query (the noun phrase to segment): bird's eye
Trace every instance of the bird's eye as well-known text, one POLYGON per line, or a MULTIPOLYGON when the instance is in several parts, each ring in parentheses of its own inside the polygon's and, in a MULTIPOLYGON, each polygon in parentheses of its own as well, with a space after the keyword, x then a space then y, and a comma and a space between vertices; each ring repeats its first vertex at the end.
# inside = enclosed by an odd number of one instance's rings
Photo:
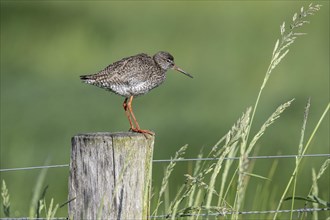
POLYGON ((168 61, 166 62, 173 63, 173 59, 172 61, 170 58, 166 60, 168 61))

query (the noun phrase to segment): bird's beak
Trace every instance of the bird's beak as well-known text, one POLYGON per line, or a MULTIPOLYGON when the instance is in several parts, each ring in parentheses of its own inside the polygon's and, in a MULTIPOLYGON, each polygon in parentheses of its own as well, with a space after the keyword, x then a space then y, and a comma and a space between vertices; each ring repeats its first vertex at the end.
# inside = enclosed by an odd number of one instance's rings
POLYGON ((193 78, 193 76, 181 69, 175 65, 174 64, 173 69, 178 71, 188 76, 188 77, 193 78))

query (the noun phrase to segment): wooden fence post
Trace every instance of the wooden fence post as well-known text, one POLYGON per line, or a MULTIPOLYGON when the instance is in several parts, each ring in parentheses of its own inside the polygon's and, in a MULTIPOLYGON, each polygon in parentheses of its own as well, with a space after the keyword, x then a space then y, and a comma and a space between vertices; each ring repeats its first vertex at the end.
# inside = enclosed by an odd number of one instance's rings
POLYGON ((69 204, 69 219, 148 219, 150 214, 149 209, 150 204, 151 178, 153 148, 154 142, 154 136, 148 135, 148 139, 142 134, 130 132, 120 133, 97 133, 81 134, 77 135, 72 138, 72 146, 70 166, 69 189, 69 199, 74 199, 69 204))

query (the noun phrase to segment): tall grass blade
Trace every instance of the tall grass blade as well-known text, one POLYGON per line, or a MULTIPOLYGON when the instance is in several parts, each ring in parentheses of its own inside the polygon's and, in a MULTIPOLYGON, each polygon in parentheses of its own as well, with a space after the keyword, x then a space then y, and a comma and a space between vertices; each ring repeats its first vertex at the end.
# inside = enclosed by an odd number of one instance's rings
MULTIPOLYGON (((315 170, 316 169, 312 169, 312 182, 313 180, 312 188, 312 192, 313 196, 317 196, 316 197, 318 196, 319 189, 318 191, 317 176, 315 170)), ((318 220, 318 212, 316 211, 314 211, 312 217, 313 215, 313 220, 318 220)), ((317 203, 311 203, 313 204, 313 208, 317 209, 318 207, 319 209, 319 204, 317 203)))
POLYGON ((309 97, 307 104, 305 108, 303 124, 301 131, 300 140, 298 150, 298 155, 301 155, 303 151, 303 144, 305 132, 307 121, 308 116, 309 112, 310 104, 311 100, 309 97))
POLYGON ((39 218, 41 215, 41 211, 46 207, 45 196, 49 186, 47 185, 46 185, 43 190, 40 197, 37 205, 37 209, 36 218, 39 218))
MULTIPOLYGON (((248 134, 252 126, 257 108, 261 97, 262 92, 272 72, 275 68, 287 54, 290 50, 283 51, 289 47, 296 40, 297 36, 301 36, 301 33, 297 33, 294 31, 298 28, 303 26, 308 21, 304 20, 307 16, 312 15, 320 9, 321 5, 317 4, 310 4, 307 10, 300 12, 297 16, 297 13, 294 14, 289 30, 286 30, 284 21, 280 28, 281 38, 277 40, 275 46, 273 50, 271 61, 268 67, 262 84, 257 97, 256 101, 254 105, 250 123, 248 134)), ((247 139, 249 136, 247 134, 247 139)))
POLYGON ((321 177, 329 166, 330 166, 330 159, 327 159, 322 165, 317 175, 317 180, 321 178, 321 177))
POLYGON ((10 196, 6 185, 5 180, 2 180, 1 194, 3 202, 2 203, 3 210, 5 217, 10 217, 10 196))
POLYGON ((267 120, 262 126, 258 132, 253 138, 249 145, 248 149, 247 150, 247 154, 249 154, 256 143, 264 133, 267 128, 268 127, 278 118, 279 118, 281 113, 287 108, 289 107, 294 100, 294 99, 291 100, 279 106, 275 111, 267 120))
POLYGON ((230 132, 227 134, 226 143, 223 148, 224 150, 220 156, 216 164, 213 172, 211 176, 208 192, 206 199, 206 207, 210 207, 211 205, 212 198, 215 190, 214 189, 216 179, 219 173, 225 158, 232 150, 234 148, 237 146, 237 141, 239 140, 240 134, 244 132, 245 129, 246 131, 246 126, 248 125, 250 116, 251 108, 248 108, 241 118, 239 120, 236 125, 234 125, 230 132))
POLYGON ((295 198, 296 187, 297 179, 297 175, 299 167, 300 162, 302 158, 300 157, 303 151, 303 146, 305 131, 308 117, 310 106, 310 97, 305 108, 303 120, 303 124, 302 126, 300 139, 298 149, 298 155, 296 158, 296 167, 297 171, 294 175, 294 181, 292 194, 291 209, 290 216, 290 220, 293 218, 293 213, 295 198))
MULTIPOLYGON (((190 195, 188 199, 187 206, 190 207, 194 206, 195 198, 195 193, 197 188, 195 184, 194 186, 192 186, 191 194, 190 195)), ((193 176, 197 176, 200 171, 201 166, 201 162, 200 160, 196 162, 193 174, 193 176)), ((198 156, 198 158, 202 158, 203 155, 201 151, 198 156)))
POLYGON ((318 129, 321 123, 324 119, 324 118, 328 112, 330 107, 330 103, 328 103, 328 104, 322 115, 317 124, 308 140, 304 149, 302 153, 302 155, 305 154, 305 153, 307 150, 317 131, 318 131, 318 129))
MULTIPOLYGON (((328 206, 326 202, 321 202, 320 199, 316 199, 317 195, 314 194, 314 185, 316 185, 318 180, 321 178, 324 173, 328 168, 330 164, 330 159, 327 159, 321 166, 319 171, 315 177, 315 181, 314 178, 314 174, 313 177, 313 185, 312 185, 308 194, 307 198, 313 198, 314 202, 315 200, 315 199, 321 204, 325 205, 323 206, 328 206)), ((305 206, 307 206, 307 202, 306 201, 305 206)), ((330 208, 330 205, 329 206, 330 208)))
MULTIPOLYGON (((246 152, 247 142, 247 137, 250 127, 249 129, 250 123, 250 116, 252 108, 250 106, 247 111, 244 118, 240 131, 241 135, 240 136, 240 155, 238 169, 238 180, 236 190, 236 194, 234 204, 234 210, 235 210, 239 211, 241 208, 243 204, 245 193, 245 183, 246 179, 245 178, 245 174, 247 170, 249 165, 248 156, 246 152)), ((234 219, 238 219, 238 212, 237 212, 231 217, 234 219)))
MULTIPOLYGON (((226 182, 228 178, 229 171, 231 167, 233 164, 234 160, 226 160, 225 163, 224 169, 222 173, 222 175, 220 187, 219 193, 218 206, 224 206, 224 202, 226 198, 225 194, 224 196, 225 185, 226 187, 226 182)), ((229 153, 228 156, 230 158, 235 157, 238 151, 238 148, 234 147, 233 147, 229 153)), ((228 187, 228 189, 231 185, 229 182, 228 187)))
MULTIPOLYGON (((39 175, 38 176, 35 187, 34 186, 33 194, 30 205, 29 212, 29 217, 32 218, 36 217, 36 212, 38 212, 37 208, 39 199, 41 194, 42 186, 44 182, 48 169, 42 169, 39 175)), ((45 164, 45 165, 49 164, 49 159, 48 159, 45 164)))
POLYGON ((53 209, 53 204, 54 202, 53 197, 50 202, 50 204, 47 212, 46 219, 49 220, 53 219, 58 207, 58 203, 53 209))
MULTIPOLYGON (((318 122, 308 140, 301 155, 300 156, 305 154, 309 146, 315 135, 318 130, 321 123, 324 119, 329 110, 330 106, 330 103, 328 103, 328 104, 320 118, 318 122)), ((286 195, 295 175, 298 170, 299 165, 298 163, 298 167, 297 164, 294 170, 282 195, 279 203, 276 210, 277 211, 274 215, 273 220, 275 220, 277 219, 278 211, 280 208, 284 200, 284 198, 286 195)), ((301 160, 299 160, 299 163, 300 163, 301 160)))
POLYGON ((159 206, 160 206, 162 202, 162 198, 166 188, 167 188, 170 176, 171 176, 172 171, 173 171, 176 164, 175 160, 182 159, 182 157, 185 153, 186 149, 187 149, 188 145, 184 145, 177 151, 173 159, 169 164, 166 169, 165 174, 162 180, 161 188, 158 195, 158 199, 156 204, 157 204, 155 209, 152 214, 152 215, 156 215, 158 212, 159 206))

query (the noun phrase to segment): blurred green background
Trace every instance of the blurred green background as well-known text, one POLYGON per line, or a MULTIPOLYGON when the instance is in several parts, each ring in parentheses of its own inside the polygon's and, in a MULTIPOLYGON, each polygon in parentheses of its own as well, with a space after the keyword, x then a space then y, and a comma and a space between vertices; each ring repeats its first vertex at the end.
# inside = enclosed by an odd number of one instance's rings
MULTIPOLYGON (((161 50, 169 51, 174 56, 177 65, 194 76, 194 80, 170 70, 164 84, 146 95, 135 99, 133 108, 142 128, 156 131, 154 159, 169 159, 183 144, 190 144, 186 158, 196 157, 202 147, 205 153, 226 133, 246 109, 254 103, 268 65, 276 39, 280 36, 279 28, 283 21, 291 22, 293 14, 299 11, 301 6, 308 7, 309 1, 211 1, 207 2, 191 1, 142 1, 1 1, 1 168, 25 167, 43 165, 48 157, 52 164, 68 164, 70 155, 70 138, 77 133, 104 131, 127 131, 129 125, 122 108, 123 98, 101 89, 80 83, 79 75, 97 72, 116 60, 142 52, 153 54, 161 50)), ((308 138, 329 100, 329 1, 319 1, 323 6, 317 15, 308 18, 311 22, 299 31, 309 33, 297 39, 287 56, 273 73, 262 97, 252 131, 253 135, 279 105, 291 99, 296 98, 293 104, 267 131, 259 143, 259 155, 296 154, 305 104, 311 96, 311 107, 306 133, 308 138)), ((40 170, 3 172, 0 177, 7 182, 12 202, 11 209, 14 216, 27 216, 34 186, 40 170)), ((56 168, 48 171, 44 186, 49 185, 48 198, 54 197, 56 203, 67 201, 68 168, 56 168)), ((311 182, 311 168, 319 169, 325 158, 307 158, 304 163, 298 181, 298 194, 304 196, 308 194, 311 182)), ((329 116, 327 116, 313 142, 308 153, 329 153, 329 116)), ((293 159, 282 159, 272 184, 282 193, 295 164, 293 159)), ((173 193, 189 168, 188 163, 180 163, 169 187, 173 193)), ((273 160, 260 160, 255 164, 255 173, 266 176, 273 160)), ((158 188, 165 164, 156 163, 153 168, 154 186, 158 188)), ((320 182, 320 197, 329 200, 329 173, 320 182)), ((61 208, 57 216, 66 216, 67 208, 61 208)))

